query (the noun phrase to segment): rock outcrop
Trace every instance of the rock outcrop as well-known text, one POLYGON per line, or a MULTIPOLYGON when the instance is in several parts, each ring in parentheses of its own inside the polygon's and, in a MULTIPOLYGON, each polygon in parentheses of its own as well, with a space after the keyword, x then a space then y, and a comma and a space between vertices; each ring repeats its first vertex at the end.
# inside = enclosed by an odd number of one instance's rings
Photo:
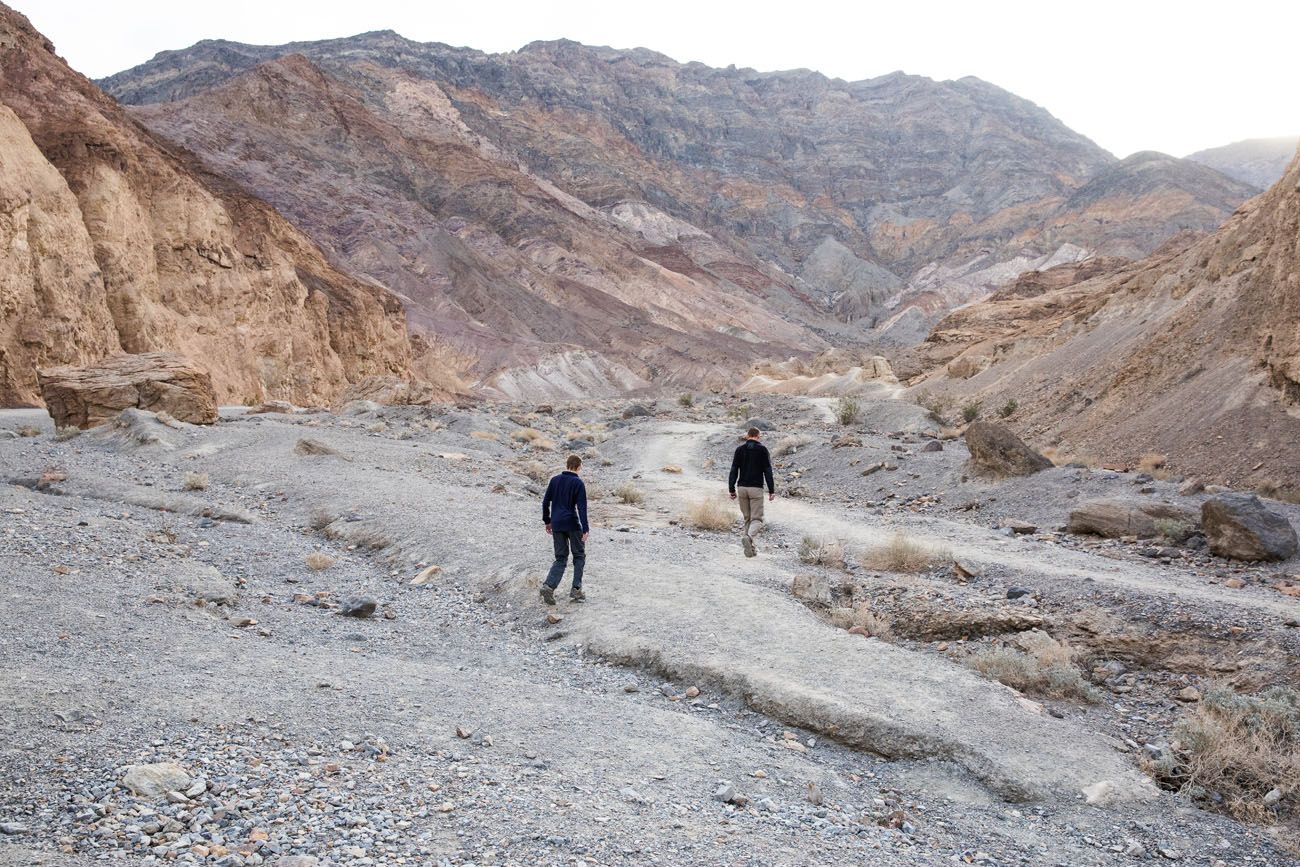
POLYGON ((1232 559, 1248 561, 1282 561, 1294 556, 1297 551, 1297 534, 1288 520, 1283 516, 1266 508, 1258 498, 1252 495, 1221 495, 1208 499, 1202 506, 1202 522, 1211 553, 1232 559))
POLYGON ((136 408, 155 413, 165 412, 176 420, 197 424, 211 424, 218 420, 218 407, 211 376, 207 371, 180 355, 164 353, 116 356, 87 367, 66 366, 40 370, 38 374, 40 389, 46 406, 57 427, 89 428, 108 422, 125 409, 136 408))
POLYGON ((1006 426, 990 422, 974 422, 965 431, 965 440, 970 452, 969 470, 976 475, 998 478, 1030 475, 1052 467, 1051 461, 1025 444, 1019 437, 1006 426))
POLYGON ((325 403, 350 382, 372 375, 410 376, 412 358, 401 305, 390 293, 341 273, 327 262, 318 248, 266 204, 250 197, 140 127, 118 104, 65 64, 21 15, 0 4, 0 304, 0 405, 38 405, 37 367, 87 364, 115 354, 178 351, 203 362, 222 402, 277 397, 303 404, 325 403))
MULTIPOLYGON (((678 313, 683 295, 663 292, 626 257, 597 253, 574 217, 632 234, 631 248, 675 280, 736 287, 747 303, 830 336, 859 337, 864 327, 888 324, 892 340, 921 340, 935 317, 1026 271, 1101 254, 1145 253, 1179 230, 1215 228, 1253 189, 1193 164, 1166 157, 1118 160, 1035 105, 973 77, 943 82, 900 73, 849 83, 804 70, 770 73, 678 63, 654 51, 596 48, 561 39, 494 55, 377 32, 345 39, 267 47, 212 40, 165 54, 103 82, 152 129, 182 142, 300 219, 327 248, 365 274, 409 270, 410 283, 395 287, 415 299, 451 274, 481 301, 507 291, 521 255, 531 277, 540 268, 606 292, 626 283, 619 300, 643 309, 653 303, 678 313), (442 234, 482 252, 508 254, 512 268, 487 268, 442 234), (573 213, 563 223, 538 221, 556 196, 573 213), (421 218, 417 229, 385 218, 393 207, 421 218), (385 148, 356 148, 382 130, 385 148), (261 109, 284 99, 296 110, 261 109), (474 153, 496 162, 489 170, 474 153)), ((465 307, 468 328, 482 304, 465 307)))
POLYGON ((1104 498, 1084 502, 1070 511, 1067 528, 1070 533, 1078 534, 1097 535, 1109 538, 1121 538, 1127 536, 1150 538, 1160 535, 1162 526, 1159 522, 1164 521, 1182 525, 1190 529, 1199 524, 1198 516, 1192 511, 1165 504, 1140 502, 1111 498, 1104 498))
POLYGON ((1003 291, 948 315, 901 368, 910 374, 913 388, 960 401, 979 399, 991 406, 1013 397, 1019 404, 1013 419, 1017 430, 1072 453, 1108 463, 1135 466, 1146 452, 1163 455, 1171 471, 1247 489, 1266 484, 1300 489, 1300 341, 1300 162, 1294 160, 1281 182, 1239 208, 1230 220, 1210 237, 1180 237, 1144 260, 1075 282, 1050 279, 1041 290, 1003 291), (960 358, 980 359, 981 371, 963 380, 948 372, 960 358))

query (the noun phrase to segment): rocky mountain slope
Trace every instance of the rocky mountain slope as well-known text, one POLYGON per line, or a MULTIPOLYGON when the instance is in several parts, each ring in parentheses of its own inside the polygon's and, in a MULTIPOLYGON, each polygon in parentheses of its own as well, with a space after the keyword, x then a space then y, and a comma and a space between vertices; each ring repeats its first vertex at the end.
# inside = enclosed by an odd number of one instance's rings
POLYGON ((70 69, 21 15, 0 4, 0 302, 0 405, 38 403, 36 367, 83 362, 122 352, 180 351, 208 367, 221 400, 282 398, 304 403, 331 401, 348 384, 372 376, 409 377, 413 358, 401 305, 394 296, 334 269, 315 245, 268 206, 237 189, 145 131, 97 87, 70 69))
POLYGON ((766 273, 695 228, 647 206, 626 206, 612 215, 597 211, 529 172, 469 129, 437 84, 372 64, 352 69, 352 84, 338 80, 299 54, 264 64, 178 104, 142 106, 136 116, 267 199, 321 241, 337 263, 401 292, 413 331, 453 350, 467 375, 498 396, 556 397, 614 393, 654 381, 697 383, 745 369, 756 354, 795 352, 824 346, 817 335, 777 314, 796 308, 795 320, 815 318, 818 312, 783 275, 766 273))
MULTIPOLYGON (((409 41, 389 31, 345 39, 267 47, 208 40, 113 76, 103 84, 154 129, 228 169, 249 162, 243 181, 284 209, 316 212, 313 235, 350 266, 383 280, 416 256, 416 237, 380 225, 365 256, 349 251, 354 209, 314 202, 312 189, 333 183, 319 163, 286 167, 283 151, 301 155, 330 145, 295 125, 337 123, 330 113, 266 114, 254 125, 249 76, 285 75, 284 64, 313 64, 322 83, 412 139, 437 133, 517 171, 569 202, 577 217, 639 235, 631 249, 678 279, 707 275, 743 286, 758 308, 838 342, 866 339, 869 328, 916 308, 923 321, 895 332, 899 339, 918 340, 932 315, 1053 258, 1067 262, 1090 254, 1143 255, 1178 231, 1214 229, 1253 189, 1186 162, 1147 155, 1121 162, 1038 107, 976 78, 940 82, 897 73, 861 82, 836 81, 806 70, 775 73, 678 63, 653 51, 594 48, 567 41, 538 43, 501 55, 409 41), (237 149, 211 136, 216 128, 240 137, 237 149)), ((440 160, 425 156, 418 175, 442 174, 455 196, 401 196, 443 223, 469 208, 491 230, 501 255, 576 260, 589 282, 626 286, 621 300, 645 308, 641 287, 627 285, 626 270, 534 219, 526 236, 512 230, 514 204, 500 199, 495 225, 464 199, 481 193, 440 160), (550 254, 528 250, 540 232, 550 254)), ((366 152, 347 161, 368 180, 392 180, 391 155, 366 152)), ((452 280, 445 266, 404 291, 414 298, 452 280)), ((486 293, 503 285, 499 273, 461 271, 456 280, 475 279, 486 293)), ((347 152, 352 126, 330 135, 347 152)), ((375 196, 357 186, 352 197, 377 208, 375 196)))
POLYGON ((1295 323, 1300 322, 1300 162, 1297 158, 1277 185, 1244 205, 1217 233, 1190 244, 1172 242, 1150 258, 1097 273, 1077 273, 1068 268, 1045 272, 946 317, 903 370, 922 373, 912 380, 913 389, 964 403, 980 399, 988 411, 1016 400, 1010 420, 1044 445, 1055 444, 1063 453, 1132 465, 1144 453, 1167 454, 1170 470, 1245 486, 1292 489, 1300 485, 1295 443, 1300 432, 1300 344, 1295 323))
POLYGON ((1262 190, 1271 186, 1282 176, 1293 157, 1300 142, 1300 137, 1290 136, 1274 138, 1244 140, 1220 147, 1203 150, 1189 155, 1187 159, 1210 167, 1224 174, 1262 190))

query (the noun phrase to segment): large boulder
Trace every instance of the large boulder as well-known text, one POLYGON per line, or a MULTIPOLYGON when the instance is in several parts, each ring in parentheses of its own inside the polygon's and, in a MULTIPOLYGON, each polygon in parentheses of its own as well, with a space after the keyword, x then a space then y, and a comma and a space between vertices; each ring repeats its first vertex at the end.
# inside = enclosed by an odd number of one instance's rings
POLYGON ((1159 523, 1165 521, 1185 525, 1189 531, 1198 525, 1198 517, 1195 512, 1166 504, 1137 502, 1116 498, 1103 498, 1084 502, 1070 512, 1067 528, 1070 533, 1098 535, 1109 538, 1132 536, 1140 538, 1151 538, 1166 532, 1168 528, 1159 523))
POLYGON ((338 401, 339 405, 345 405, 354 401, 367 401, 386 406, 417 405, 427 405, 436 401, 444 395, 428 383, 420 380, 408 380, 393 376, 371 376, 351 385, 343 392, 338 401))
POLYGON ((1297 533, 1286 517, 1270 510, 1254 495, 1226 494, 1210 498, 1202 504, 1201 518, 1204 530, 1211 552, 1219 556, 1246 561, 1284 561, 1297 553, 1297 533))
POLYGON ((1027 446, 1021 439, 1006 426, 990 422, 975 422, 966 429, 965 438, 970 454, 969 468, 974 474, 999 478, 1011 476, 1027 476, 1053 466, 1050 460, 1027 446))
POLYGON ((197 424, 212 424, 218 419, 216 395, 208 372, 183 356, 171 353, 146 353, 112 357, 89 367, 63 366, 38 371, 38 382, 49 413, 58 427, 91 428, 113 419, 123 410, 132 407, 156 412, 165 412, 174 419, 197 424))

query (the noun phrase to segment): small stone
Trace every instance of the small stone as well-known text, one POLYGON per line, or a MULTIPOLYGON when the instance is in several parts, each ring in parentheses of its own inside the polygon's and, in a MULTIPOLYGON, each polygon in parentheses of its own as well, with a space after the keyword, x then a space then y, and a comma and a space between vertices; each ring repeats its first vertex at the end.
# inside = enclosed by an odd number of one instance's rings
POLYGON ((943 452, 943 446, 941 442, 937 440, 931 440, 924 445, 920 450, 923 453, 928 453, 943 452))
POLYGON ((624 684, 623 689, 624 693, 639 693, 639 685, 635 682, 631 681, 624 684))
POLYGON ((412 586, 422 586, 432 583, 435 579, 442 571, 442 567, 437 565, 430 565, 425 568, 415 575, 409 583, 412 586))
POLYGON ((554 613, 546 613, 546 622, 551 625, 562 623, 563 617, 554 613))
POLYGON ((1281 801, 1283 794, 1280 788, 1275 787, 1265 794, 1263 801, 1264 805, 1271 806, 1281 801))
POLYGON ((349 617, 360 618, 369 618, 376 612, 378 603, 374 598, 364 596, 350 598, 344 601, 339 608, 339 614, 349 617))
POLYGON ((28 829, 26 825, 18 822, 4 822, 0 824, 0 833, 7 835, 18 835, 27 833, 28 829))
POLYGON ((667 465, 662 468, 662 472, 670 474, 681 474, 683 471, 682 467, 675 465, 667 465))
POLYGON ((1201 693, 1194 686, 1188 686, 1178 692, 1176 697, 1181 701, 1188 702, 1195 702, 1201 700, 1201 693))
POLYGON ((734 787, 728 782, 720 782, 718 787, 713 794, 714 799, 724 803, 730 803, 733 799, 735 795, 734 787))
POLYGON ((627 787, 620 790, 620 794, 627 800, 632 803, 640 805, 644 805, 648 803, 646 799, 641 794, 631 787, 627 787))
POLYGON ((678 696, 678 694, 673 684, 669 683, 664 683, 658 688, 662 695, 670 698, 674 698, 678 696))
POLYGON ((1245 582, 1241 579, 1236 577, 1228 578, 1224 583, 1225 587, 1232 589, 1239 589, 1245 586, 1245 582))
POLYGON ((318 867, 320 861, 316 856, 302 855, 281 856, 275 863, 276 867, 318 867))
POLYGON ((692 686, 685 691, 686 697, 690 698, 694 698, 698 697, 701 693, 698 687, 692 686))
POLYGON ((1028 522, 1017 520, 1006 520, 1003 525, 1004 528, 1009 528, 1016 534, 1020 534, 1025 535, 1037 532, 1038 526, 1028 522))
POLYGON ((473 729, 461 726, 457 726, 455 730, 457 737, 463 739, 467 739, 471 737, 473 733, 473 729))
POLYGON ((1006 598, 1012 600, 1021 598, 1032 594, 1032 591, 1026 588, 1018 587, 1011 587, 1006 592, 1006 598))
POLYGON ((1113 783, 1109 781, 1103 780, 1082 789, 1087 804, 1092 805, 1096 805, 1103 804, 1110 796, 1114 791, 1115 787, 1113 783))
POLYGON ((134 765, 127 767, 122 780, 122 785, 136 795, 149 798, 160 798, 165 796, 167 792, 187 789, 191 783, 191 779, 185 770, 173 762, 164 762, 152 764, 134 765))

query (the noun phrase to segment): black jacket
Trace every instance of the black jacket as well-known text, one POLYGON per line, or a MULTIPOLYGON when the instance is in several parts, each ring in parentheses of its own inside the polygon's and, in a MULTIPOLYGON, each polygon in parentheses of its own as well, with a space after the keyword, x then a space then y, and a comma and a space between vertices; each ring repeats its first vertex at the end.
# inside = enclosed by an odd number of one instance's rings
POLYGON ((747 440, 735 450, 728 483, 730 492, 734 493, 737 486, 746 487, 762 487, 765 481, 769 493, 774 493, 774 484, 771 460, 768 450, 757 440, 747 440))
POLYGON ((587 501, 584 483, 576 473, 567 470, 551 479, 542 504, 543 522, 551 525, 553 530, 571 532, 590 532, 587 516, 587 501))

